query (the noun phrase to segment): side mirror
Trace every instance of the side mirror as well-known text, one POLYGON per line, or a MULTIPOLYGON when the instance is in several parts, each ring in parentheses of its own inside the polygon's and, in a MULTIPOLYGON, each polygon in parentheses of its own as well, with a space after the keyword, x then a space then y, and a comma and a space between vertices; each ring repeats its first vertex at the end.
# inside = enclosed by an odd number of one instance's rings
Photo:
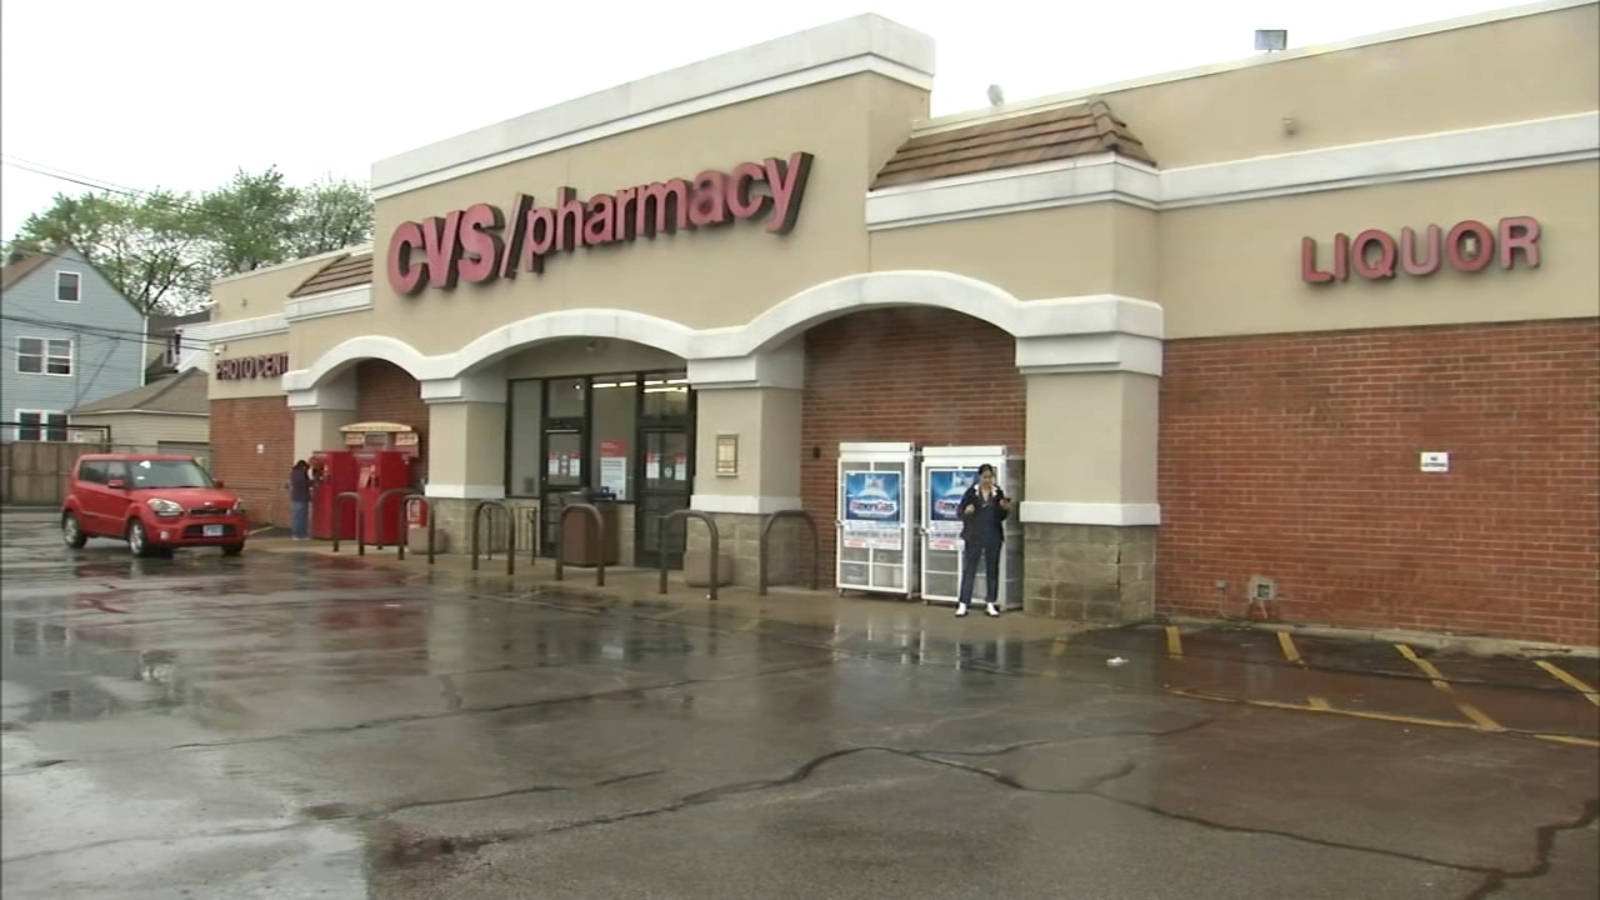
POLYGON ((107 488, 115 490, 122 490, 126 489, 126 482, 122 479, 110 479, 107 483, 107 488))
POLYGON ((215 479, 213 483, 215 488, 224 488, 225 484, 223 480, 219 479, 215 479))

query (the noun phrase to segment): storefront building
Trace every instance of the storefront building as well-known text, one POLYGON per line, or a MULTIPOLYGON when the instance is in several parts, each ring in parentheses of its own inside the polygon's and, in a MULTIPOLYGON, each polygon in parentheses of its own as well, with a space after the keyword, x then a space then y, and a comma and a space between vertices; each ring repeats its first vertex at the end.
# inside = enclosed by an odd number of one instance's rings
MULTIPOLYGON (((1162 613, 1439 630, 1585 644, 1596 643, 1600 483, 1600 183, 1600 30, 1595 3, 1564 1, 931 120, 932 40, 874 15, 834 23, 510 120, 374 164, 375 244, 223 280, 214 287, 213 441, 218 474, 279 509, 283 472, 358 421, 400 422, 415 429, 426 492, 459 548, 472 504, 487 497, 551 511, 562 494, 584 486, 620 499, 623 563, 681 562, 682 532, 656 547, 654 517, 685 506, 715 514, 739 583, 753 583, 760 517, 803 508, 822 526, 823 574, 833 574, 841 442, 1001 446, 1027 462, 1020 497, 1024 608, 1033 615, 1124 622, 1162 613)), ((793 569, 799 542, 776 554, 793 569)))

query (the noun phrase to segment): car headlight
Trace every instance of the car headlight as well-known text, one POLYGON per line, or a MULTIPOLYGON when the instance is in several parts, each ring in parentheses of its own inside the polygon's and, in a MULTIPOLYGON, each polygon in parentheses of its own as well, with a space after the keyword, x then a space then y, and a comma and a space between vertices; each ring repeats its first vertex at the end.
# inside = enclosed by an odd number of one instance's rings
POLYGON ((153 498, 147 501, 147 505, 156 516, 166 518, 182 516, 183 508, 179 503, 164 498, 153 498))
POLYGON ((230 510, 231 513, 235 515, 243 515, 245 511, 245 502, 241 499, 236 499, 230 510))

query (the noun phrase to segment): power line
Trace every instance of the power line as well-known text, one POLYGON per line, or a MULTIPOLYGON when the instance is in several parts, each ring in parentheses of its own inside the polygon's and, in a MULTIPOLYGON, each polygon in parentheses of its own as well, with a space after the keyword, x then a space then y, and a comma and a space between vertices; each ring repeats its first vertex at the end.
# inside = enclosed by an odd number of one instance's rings
MULTIPOLYGON (((142 333, 102 327, 82 325, 49 320, 7 315, 0 315, 0 320, 26 325, 71 331, 75 334, 119 342, 124 342, 164 348, 171 348, 173 343, 157 336, 148 336, 142 333)), ((209 346, 207 342, 198 342, 183 339, 180 332, 177 348, 179 352, 188 351, 202 352, 209 346)), ((33 337, 29 335, 15 335, 19 337, 33 337)))

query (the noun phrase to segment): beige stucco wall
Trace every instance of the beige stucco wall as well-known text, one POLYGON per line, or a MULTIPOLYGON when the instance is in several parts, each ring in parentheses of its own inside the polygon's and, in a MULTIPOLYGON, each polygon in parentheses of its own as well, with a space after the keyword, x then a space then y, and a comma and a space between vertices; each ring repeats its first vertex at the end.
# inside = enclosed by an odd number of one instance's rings
POLYGON ((71 415, 72 425, 110 425, 113 444, 148 445, 152 447, 162 441, 209 443, 209 416, 166 415, 154 413, 114 413, 102 414, 71 415))
POLYGON ((800 496, 800 459, 801 391, 773 388, 707 390, 697 393, 695 494, 793 498, 800 496), (732 477, 716 475, 716 437, 729 434, 738 436, 738 474, 732 477))
POLYGON ((344 437, 339 428, 357 421, 356 410, 295 410, 294 415, 294 458, 307 460, 316 451, 344 446, 344 437))
POLYGON ((1199 164, 1589 111, 1600 106, 1599 6, 1591 5, 1300 58, 1276 60, 1226 72, 1099 94, 1164 168, 1199 164), (1281 122, 1286 116, 1297 119, 1299 132, 1286 136, 1281 122))
POLYGON ((1593 161, 1370 187, 1162 212, 1159 222, 1160 272, 1159 302, 1164 306, 1168 339, 1215 335, 1519 320, 1597 315, 1600 290, 1600 168, 1593 161), (1354 277, 1343 283, 1312 285, 1301 280, 1301 238, 1310 235, 1318 240, 1323 269, 1330 266, 1334 233, 1353 235, 1368 227, 1381 228, 1397 238, 1403 225, 1421 231, 1431 222, 1446 230, 1462 219, 1478 219, 1493 228, 1502 216, 1531 215, 1542 222, 1541 267, 1504 270, 1497 263, 1470 275, 1445 267, 1427 277, 1399 274, 1392 280, 1370 281, 1354 277))
POLYGON ((507 379, 540 378, 592 374, 633 373, 651 370, 682 370, 686 362, 673 354, 624 340, 601 338, 594 341, 594 348, 590 349, 590 339, 563 339, 540 344, 507 358, 504 363, 507 379))
POLYGON ((725 107, 540 156, 378 201, 376 212, 376 243, 380 257, 372 331, 400 335, 426 354, 453 351, 493 327, 548 311, 586 307, 629 308, 697 327, 741 325, 778 300, 817 283, 868 268, 863 196, 877 166, 909 132, 912 121, 926 113, 926 92, 868 73, 725 107), (559 187, 572 185, 582 197, 674 177, 691 177, 706 169, 728 170, 737 163, 804 150, 816 156, 797 223, 789 235, 773 235, 757 222, 740 222, 718 229, 692 231, 548 257, 542 275, 527 273, 485 285, 462 284, 449 292, 427 289, 412 299, 397 296, 388 285, 381 262, 394 226, 485 201, 504 206, 520 191, 531 193, 541 205, 552 202, 559 187))
POLYGON ((438 403, 429 405, 428 484, 485 486, 502 489, 505 478, 504 469, 506 406, 497 403, 438 403))
POLYGON ((1140 504, 1156 502, 1156 448, 1159 381, 1155 377, 1128 373, 1076 373, 1026 375, 1027 484, 1024 499, 1030 502, 1109 503, 1140 504))
POLYGON ((304 281, 342 253, 331 253, 289 262, 217 280, 212 285, 211 323, 233 321, 278 313, 282 313, 287 296, 304 281))

